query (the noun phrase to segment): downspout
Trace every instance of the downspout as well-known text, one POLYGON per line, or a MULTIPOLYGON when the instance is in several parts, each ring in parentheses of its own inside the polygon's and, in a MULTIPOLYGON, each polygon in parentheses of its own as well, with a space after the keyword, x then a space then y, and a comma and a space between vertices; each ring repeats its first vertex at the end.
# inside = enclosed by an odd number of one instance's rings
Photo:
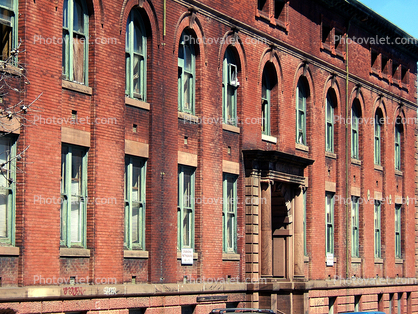
POLYGON ((348 241, 350 238, 350 208, 348 200, 349 195, 350 191, 349 182, 349 168, 351 164, 351 150, 346 143, 349 143, 349 137, 350 131, 348 127, 349 126, 347 122, 350 114, 349 107, 349 65, 348 42, 348 35, 351 23, 352 16, 348 21, 348 25, 345 37, 346 57, 346 102, 345 123, 345 127, 346 159, 346 167, 345 171, 346 175, 345 182, 346 180, 346 200, 345 204, 346 210, 346 278, 350 277, 349 276, 349 265, 350 259, 349 252, 350 254, 349 245, 350 241, 348 241))

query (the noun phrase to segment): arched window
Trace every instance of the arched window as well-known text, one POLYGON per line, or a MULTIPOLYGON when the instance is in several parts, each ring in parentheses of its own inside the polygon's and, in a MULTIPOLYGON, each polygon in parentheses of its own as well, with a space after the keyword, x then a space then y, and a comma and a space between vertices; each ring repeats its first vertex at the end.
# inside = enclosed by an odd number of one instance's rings
POLYGON ((225 53, 223 64, 223 79, 222 84, 223 106, 223 123, 236 126, 237 124, 237 90, 239 85, 238 78, 238 64, 234 56, 232 48, 228 47, 225 53))
POLYGON ((382 121, 383 117, 382 113, 380 109, 378 109, 375 114, 374 133, 374 164, 377 165, 381 165, 381 160, 382 142, 381 138, 382 128, 382 121))
POLYGON ((264 70, 262 81, 262 95, 261 100, 262 122, 262 134, 269 135, 271 134, 270 125, 271 118, 270 114, 271 100, 271 84, 267 74, 264 70))
POLYGON ((296 142, 300 144, 306 145, 306 105, 307 99, 309 95, 309 91, 306 80, 307 79, 301 78, 298 83, 296 93, 296 142))
POLYGON ((145 28, 141 17, 139 13, 135 8, 130 13, 127 21, 126 32, 125 56, 126 66, 126 82, 125 93, 128 97, 146 101, 146 68, 147 44, 145 28))
POLYGON ((401 139, 403 131, 403 126, 401 121, 401 117, 398 116, 396 120, 395 129, 395 169, 397 170, 401 170, 402 163, 401 162, 401 143, 402 145, 401 139))
POLYGON ((195 52, 194 47, 191 43, 191 36, 184 30, 180 39, 178 54, 178 111, 194 114, 195 112, 195 52))
POLYGON ((360 105, 358 99, 355 99, 352 106, 351 117, 351 157, 355 159, 359 159, 360 158, 359 153, 359 126, 361 114, 360 111, 360 105))
POLYGON ((89 23, 86 3, 81 0, 64 0, 63 11, 63 39, 62 52, 62 67, 63 75, 66 80, 72 81, 83 84, 88 85, 88 41, 89 37, 88 33, 89 23))
POLYGON ((329 152, 334 152, 334 109, 336 106, 336 101, 335 92, 331 89, 330 89, 327 94, 326 101, 326 151, 329 152))

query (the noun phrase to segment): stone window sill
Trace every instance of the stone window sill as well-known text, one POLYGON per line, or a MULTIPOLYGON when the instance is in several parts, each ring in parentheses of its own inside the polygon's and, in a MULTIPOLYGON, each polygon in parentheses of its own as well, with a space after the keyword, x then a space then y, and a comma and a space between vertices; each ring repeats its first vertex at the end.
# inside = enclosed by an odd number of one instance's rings
POLYGON ((150 111, 150 104, 146 102, 136 99, 135 99, 125 96, 125 105, 127 105, 138 108, 150 111))
MULTIPOLYGON (((193 255, 193 260, 197 260, 198 258, 198 253, 194 252, 193 255)), ((180 260, 181 260, 181 251, 177 251, 177 259, 180 260)))
POLYGON ((10 247, 0 246, 0 256, 19 256, 20 252, 20 248, 18 247, 10 247))
POLYGON ((295 143, 295 148, 298 150, 302 151, 309 152, 309 147, 303 144, 295 143))
POLYGON ((375 258, 374 261, 375 264, 383 264, 383 259, 381 258, 375 258))
POLYGON ((178 118, 184 120, 184 124, 198 124, 199 122, 199 117, 196 116, 188 113, 182 112, 178 112, 178 118))
POLYGON ((333 159, 337 159, 337 155, 334 153, 326 151, 325 153, 325 157, 331 158, 333 159))
POLYGON ((270 136, 268 135, 262 134, 262 141, 264 141, 272 143, 277 144, 277 137, 270 136))
POLYGON ((226 124, 222 124, 223 131, 224 130, 239 134, 240 132, 240 128, 238 127, 226 124))
POLYGON ((404 260, 402 259, 396 258, 395 260, 395 264, 403 264, 404 262, 404 260))
POLYGON ((240 254, 232 253, 223 253, 222 256, 222 260, 225 261, 240 261, 240 254))
POLYGON ((62 248, 64 247, 60 248, 60 257, 73 257, 90 258, 90 251, 89 249, 79 248, 62 248))
POLYGON ((355 165, 361 166, 362 162, 362 161, 355 158, 351 158, 351 163, 355 165))
POLYGON ((362 261, 362 259, 357 257, 352 257, 351 259, 351 263, 360 264, 362 261))
POLYGON ((81 84, 64 80, 62 80, 62 87, 66 89, 78 92, 89 95, 92 95, 92 88, 81 84))
POLYGON ((403 172, 399 170, 395 170, 395 175, 399 176, 403 176, 403 172))
POLYGON ((374 170, 380 171, 383 172, 383 166, 375 164, 374 166, 374 170))
POLYGON ((136 250, 124 250, 124 258, 141 259, 148 259, 149 257, 149 253, 148 251, 136 250))

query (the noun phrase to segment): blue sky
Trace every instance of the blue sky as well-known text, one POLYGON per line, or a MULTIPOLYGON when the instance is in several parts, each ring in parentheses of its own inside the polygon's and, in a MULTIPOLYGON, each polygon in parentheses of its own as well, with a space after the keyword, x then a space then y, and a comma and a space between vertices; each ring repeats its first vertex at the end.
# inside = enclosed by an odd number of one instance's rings
POLYGON ((397 26, 412 36, 418 38, 418 0, 358 0, 397 26))

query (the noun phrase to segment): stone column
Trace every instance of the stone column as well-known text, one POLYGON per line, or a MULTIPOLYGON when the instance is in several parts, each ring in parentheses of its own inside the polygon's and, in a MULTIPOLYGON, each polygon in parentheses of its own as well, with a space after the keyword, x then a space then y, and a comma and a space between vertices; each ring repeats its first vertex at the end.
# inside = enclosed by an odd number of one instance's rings
POLYGON ((273 276, 272 261, 272 223, 271 200, 271 186, 269 181, 261 183, 261 198, 262 196, 261 212, 261 274, 263 276, 273 276))
POLYGON ((294 224, 294 277, 300 277, 298 278, 304 277, 304 239, 303 232, 304 234, 303 225, 304 208, 303 191, 303 187, 299 187, 295 190, 294 213, 294 218, 293 216, 294 224))

